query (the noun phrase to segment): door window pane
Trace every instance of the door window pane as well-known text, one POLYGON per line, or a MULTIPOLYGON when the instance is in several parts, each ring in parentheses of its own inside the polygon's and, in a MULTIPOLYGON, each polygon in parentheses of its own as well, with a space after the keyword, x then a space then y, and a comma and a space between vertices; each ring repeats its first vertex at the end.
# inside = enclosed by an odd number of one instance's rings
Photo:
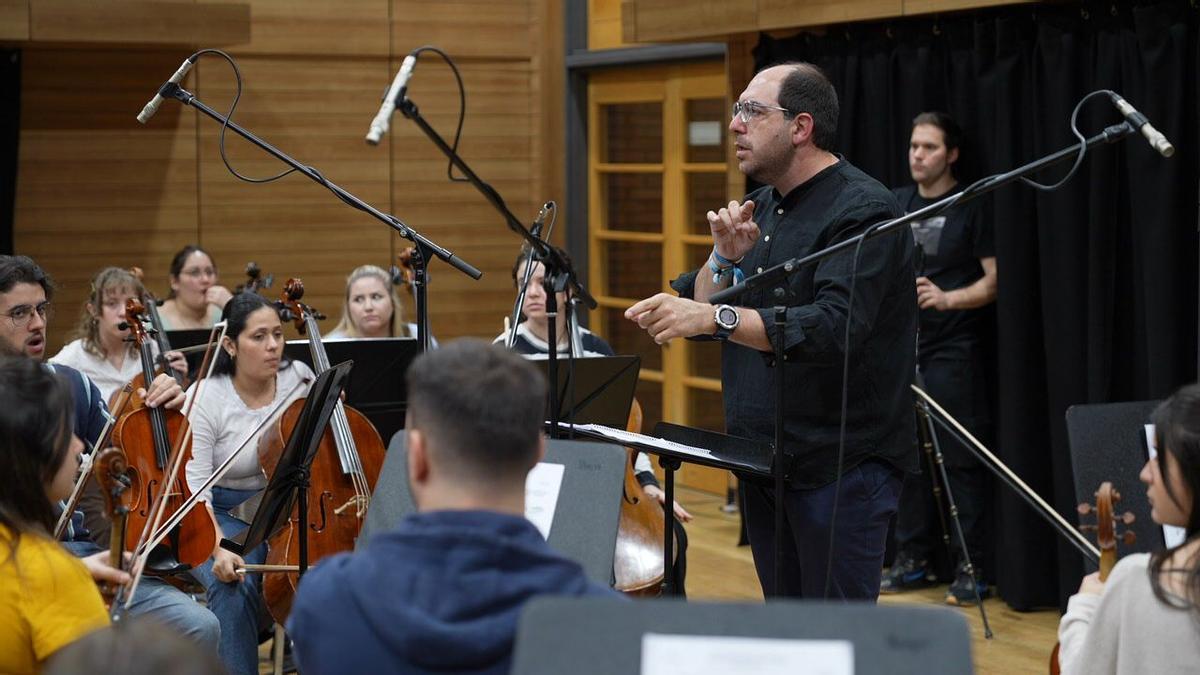
POLYGON ((687 100, 687 162, 726 162, 726 149, 727 125, 731 119, 724 98, 710 98, 687 100))
POLYGON ((600 105, 603 151, 600 155, 604 163, 662 163, 663 152, 662 105, 657 102, 638 102, 600 105))
POLYGON ((604 219, 602 226, 606 229, 645 232, 662 232, 662 173, 605 173, 601 178, 604 219))

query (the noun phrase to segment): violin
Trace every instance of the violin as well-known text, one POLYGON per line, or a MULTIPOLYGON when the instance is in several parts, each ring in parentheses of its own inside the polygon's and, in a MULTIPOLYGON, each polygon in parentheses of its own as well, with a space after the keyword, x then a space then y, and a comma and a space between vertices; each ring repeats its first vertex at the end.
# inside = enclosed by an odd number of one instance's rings
MULTIPOLYGON (((93 462, 93 471, 105 501, 105 511, 111 522, 111 528, 109 552, 109 565, 117 569, 123 569, 127 518, 130 510, 126 503, 126 496, 133 482, 129 474, 129 469, 126 454, 120 449, 113 446, 98 452, 93 462)), ((120 588, 106 581, 99 588, 107 606, 112 607, 120 588)))
MULTIPOLYGON (((1095 505, 1085 502, 1078 505, 1077 510, 1080 516, 1085 517, 1095 513, 1095 524, 1080 524, 1079 529, 1084 532, 1095 532, 1098 547, 1100 551, 1099 570, 1099 581, 1106 581, 1117 560, 1117 542, 1119 537, 1126 547, 1136 543, 1136 533, 1128 528, 1136 519, 1130 511, 1115 516, 1114 507, 1122 498, 1109 481, 1104 481, 1094 495, 1095 505), (1118 525, 1124 525, 1125 529, 1118 538, 1118 525)), ((1056 643, 1051 654, 1049 668, 1050 675, 1059 675, 1059 651, 1060 645, 1056 643)))
MULTIPOLYGON (((307 526, 307 559, 313 563, 332 554, 352 550, 362 525, 381 469, 386 448, 377 430, 363 414, 339 400, 310 467, 310 513, 301 515, 297 504, 284 527, 270 538, 266 569, 296 570, 299 562, 298 528, 307 526)), ((284 287, 280 304, 286 321, 293 321, 298 331, 308 337, 315 372, 319 374, 330 367, 317 324, 320 314, 300 301, 305 291, 300 279, 289 279, 284 287)), ((259 447, 260 462, 269 476, 274 473, 286 444, 307 400, 301 397, 292 403, 276 423, 262 437, 259 447)), ((281 624, 286 621, 300 577, 294 570, 263 576, 263 593, 272 617, 281 624)))
MULTIPOLYGON (((186 419, 180 412, 141 406, 121 416, 112 429, 112 443, 123 451, 127 458, 131 483, 126 543, 128 548, 140 554, 141 539, 148 526, 171 516, 192 496, 185 481, 178 475, 180 469, 191 457, 190 435, 186 419)), ((172 574, 200 565, 210 557, 217 543, 217 525, 207 509, 192 509, 149 558, 149 570, 157 574, 172 574)), ((145 381, 152 381, 154 369, 151 342, 143 322, 145 308, 139 299, 129 299, 126 305, 126 323, 139 352, 145 381)))
MULTIPOLYGON (((634 463, 638 451, 626 447, 627 459, 614 560, 615 589, 628 595, 651 597, 661 595, 664 567, 663 547, 665 524, 664 510, 657 500, 649 498, 636 478, 634 463)), ((642 409, 635 398, 627 422, 627 431, 640 433, 643 421, 642 409)), ((677 540, 674 545, 678 549, 677 540)))

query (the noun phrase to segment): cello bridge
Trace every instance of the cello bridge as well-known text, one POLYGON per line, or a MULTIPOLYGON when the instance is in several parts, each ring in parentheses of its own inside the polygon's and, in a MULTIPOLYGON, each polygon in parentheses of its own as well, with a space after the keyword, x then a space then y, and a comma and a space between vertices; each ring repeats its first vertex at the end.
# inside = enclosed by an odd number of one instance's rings
POLYGON ((355 508, 355 516, 361 519, 365 514, 367 503, 367 499, 361 495, 357 495, 348 499, 345 503, 334 510, 335 515, 341 516, 346 511, 351 508, 355 508))

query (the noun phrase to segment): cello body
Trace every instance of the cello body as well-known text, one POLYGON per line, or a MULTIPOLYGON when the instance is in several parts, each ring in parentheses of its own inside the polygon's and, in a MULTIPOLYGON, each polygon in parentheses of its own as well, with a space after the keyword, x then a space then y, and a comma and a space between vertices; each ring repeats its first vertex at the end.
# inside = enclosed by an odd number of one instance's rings
MULTIPOLYGON (((382 467, 386 446, 372 423, 362 413, 338 401, 309 469, 308 514, 301 514, 298 500, 293 506, 287 523, 270 537, 267 566, 298 566, 300 561, 299 528, 307 528, 307 562, 311 564, 330 555, 353 550, 382 467)), ((269 475, 273 475, 306 401, 295 400, 259 440, 259 462, 269 475)), ((329 363, 320 340, 313 309, 298 302, 304 291, 299 279, 291 279, 285 286, 282 305, 291 313, 302 332, 307 333, 317 373, 328 369, 329 363)), ((263 575, 263 592, 269 612, 281 625, 287 619, 299 580, 297 572, 281 572, 263 575)))
MULTIPOLYGON (((615 589, 631 596, 654 597, 661 595, 664 567, 663 547, 665 524, 664 508, 655 500, 648 497, 637 480, 634 469, 635 451, 627 447, 627 458, 614 561, 615 589)), ((627 425, 627 431, 640 432, 643 419, 640 404, 634 399, 627 425)))

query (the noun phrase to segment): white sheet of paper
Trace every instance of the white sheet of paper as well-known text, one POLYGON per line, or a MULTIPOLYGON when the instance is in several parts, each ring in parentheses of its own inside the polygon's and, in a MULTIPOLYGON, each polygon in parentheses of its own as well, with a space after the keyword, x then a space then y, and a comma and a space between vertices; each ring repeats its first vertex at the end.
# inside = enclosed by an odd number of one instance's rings
POLYGON ((854 675, 854 645, 847 640, 776 639, 718 636, 674 635, 647 633, 642 638, 641 675, 792 675, 801 672, 811 675, 854 675))
MULTIPOLYGON (((1171 548, 1182 544, 1186 539, 1186 528, 1168 525, 1161 526, 1162 528, 1166 547, 1171 548)), ((1143 426, 1146 437, 1146 446, 1149 450, 1150 459, 1156 459, 1157 455, 1156 438, 1156 429, 1154 424, 1147 424, 1143 426)))
POLYGON ((565 467, 561 464, 539 462, 527 475, 525 489, 525 515, 537 528, 544 538, 548 539, 563 479, 565 467))

